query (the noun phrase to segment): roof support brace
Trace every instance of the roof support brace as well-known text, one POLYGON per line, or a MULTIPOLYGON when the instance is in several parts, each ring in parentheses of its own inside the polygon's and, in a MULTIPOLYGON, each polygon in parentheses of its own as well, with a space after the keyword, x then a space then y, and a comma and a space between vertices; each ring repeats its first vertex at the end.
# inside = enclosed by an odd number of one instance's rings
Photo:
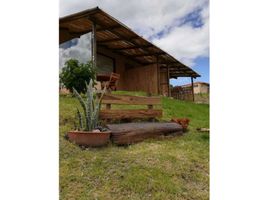
POLYGON ((160 70, 159 61, 158 63, 159 59, 157 54, 156 59, 157 72, 157 76, 158 88, 158 95, 160 95, 161 91, 161 89, 160 86, 161 88, 160 83, 160 70))
POLYGON ((96 70, 97 66, 97 52, 96 37, 96 24, 97 23, 93 22, 92 27, 91 45, 91 48, 92 52, 91 52, 93 68, 94 69, 96 70))

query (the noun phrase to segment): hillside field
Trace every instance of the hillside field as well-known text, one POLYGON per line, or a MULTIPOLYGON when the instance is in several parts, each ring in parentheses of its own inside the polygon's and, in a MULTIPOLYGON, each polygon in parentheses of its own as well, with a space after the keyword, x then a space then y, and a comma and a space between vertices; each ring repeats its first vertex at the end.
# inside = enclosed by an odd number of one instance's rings
MULTIPOLYGON (((74 117, 76 112, 76 107, 79 107, 78 100, 70 96, 59 96, 59 102, 60 114, 59 118, 60 128, 60 146, 59 151, 60 159, 59 163, 60 187, 60 199, 65 200, 81 200, 100 199, 107 200, 112 199, 116 200, 125 199, 131 200, 146 199, 154 199, 205 200, 209 199, 209 133, 201 133, 196 131, 196 127, 209 127, 209 104, 197 104, 175 100, 164 97, 162 99, 163 116, 162 120, 169 120, 173 117, 186 117, 190 119, 189 131, 184 135, 171 138, 146 140, 143 142, 125 147, 119 147, 110 143, 107 147, 82 149, 64 139, 64 134, 73 128, 74 117)), ((130 93, 136 95, 143 95, 143 93, 130 93)), ((119 91, 118 94, 126 94, 119 91)))

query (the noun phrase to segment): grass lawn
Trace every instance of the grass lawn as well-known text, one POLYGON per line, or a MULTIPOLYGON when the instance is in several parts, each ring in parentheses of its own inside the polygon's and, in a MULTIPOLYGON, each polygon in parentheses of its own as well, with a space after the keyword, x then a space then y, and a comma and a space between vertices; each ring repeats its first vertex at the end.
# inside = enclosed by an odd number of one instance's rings
MULTIPOLYGON (((120 147, 110 144, 106 147, 97 149, 91 148, 84 150, 69 142, 64 139, 64 134, 73 128, 74 116, 79 102, 74 98, 61 95, 59 104, 60 108, 60 167, 59 171, 60 175, 60 199, 68 200, 113 199, 117 200, 122 199, 134 200, 137 199, 177 199, 181 200, 188 199, 193 199, 198 200, 209 199, 209 133, 198 133, 195 129, 198 127, 209 127, 209 105, 205 104, 197 104, 164 98, 162 100, 164 115, 162 120, 170 120, 171 117, 188 117, 191 121, 188 133, 183 136, 159 140, 147 140, 143 142, 125 147, 120 147)), ((141 95, 144 93, 136 93, 136 95, 141 95)))

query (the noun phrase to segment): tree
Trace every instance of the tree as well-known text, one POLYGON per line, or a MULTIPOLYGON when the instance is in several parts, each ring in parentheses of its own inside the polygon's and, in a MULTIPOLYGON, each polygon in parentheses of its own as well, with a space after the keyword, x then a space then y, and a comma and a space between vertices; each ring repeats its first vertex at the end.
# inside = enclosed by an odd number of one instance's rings
POLYGON ((60 83, 62 84, 68 89, 72 92, 74 87, 79 93, 85 93, 86 91, 86 83, 87 81, 87 85, 91 79, 95 82, 95 78, 96 72, 93 68, 91 62, 89 61, 86 63, 79 63, 79 61, 75 59, 71 59, 66 62, 64 68, 63 66, 62 71, 60 74, 60 83))

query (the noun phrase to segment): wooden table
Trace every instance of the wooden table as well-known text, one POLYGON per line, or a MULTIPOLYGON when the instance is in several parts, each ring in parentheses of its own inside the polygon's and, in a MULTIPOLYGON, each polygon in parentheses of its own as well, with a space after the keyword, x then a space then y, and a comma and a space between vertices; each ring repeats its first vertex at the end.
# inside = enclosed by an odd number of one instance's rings
POLYGON ((110 80, 110 74, 97 74, 97 81, 104 82, 106 82, 110 80))

